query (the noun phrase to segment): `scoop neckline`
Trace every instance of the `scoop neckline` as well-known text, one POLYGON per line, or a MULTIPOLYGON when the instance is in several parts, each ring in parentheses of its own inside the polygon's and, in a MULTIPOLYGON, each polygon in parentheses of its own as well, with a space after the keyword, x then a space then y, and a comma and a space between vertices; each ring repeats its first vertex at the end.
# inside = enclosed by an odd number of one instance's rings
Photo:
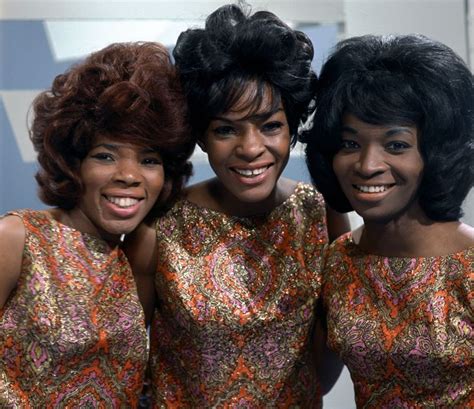
POLYGON ((180 202, 184 204, 190 205, 191 207, 205 211, 208 213, 229 218, 229 219, 240 220, 248 220, 265 218, 269 218, 274 213, 278 210, 282 208, 287 207, 290 202, 295 198, 302 187, 306 185, 306 183, 302 181, 297 181, 292 193, 282 202, 276 206, 270 211, 266 213, 262 213, 246 216, 241 216, 231 215, 224 212, 207 207, 202 206, 196 203, 191 201, 185 197, 181 198, 178 203, 180 202))
POLYGON ((353 236, 352 231, 345 234, 349 240, 350 245, 359 253, 365 256, 382 259, 394 259, 407 260, 420 259, 418 260, 425 259, 432 259, 450 257, 461 254, 466 253, 470 251, 474 251, 474 243, 473 245, 460 250, 442 255, 424 256, 389 256, 372 253, 370 253, 361 248, 360 245, 355 242, 353 236))

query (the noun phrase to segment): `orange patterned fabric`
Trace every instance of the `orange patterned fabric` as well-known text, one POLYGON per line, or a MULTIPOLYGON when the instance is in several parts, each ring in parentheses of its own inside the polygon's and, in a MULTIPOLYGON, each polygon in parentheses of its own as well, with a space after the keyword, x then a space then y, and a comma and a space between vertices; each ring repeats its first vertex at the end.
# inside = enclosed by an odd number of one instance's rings
POLYGON ((329 247, 324 275, 323 296, 328 315, 329 346, 340 354, 351 374, 354 384, 357 408, 474 408, 474 286, 474 247, 448 256, 439 257, 409 258, 385 257, 365 254, 353 241, 351 235, 347 233, 329 247))
POLYGON ((156 226, 160 258, 156 279, 156 286, 159 302, 152 327, 151 342, 152 379, 155 407, 172 408, 282 408, 291 407, 318 408, 321 404, 319 385, 311 359, 309 338, 321 285, 320 268, 323 247, 327 242, 324 202, 321 196, 309 185, 299 184, 293 194, 282 204, 266 216, 247 218, 232 217, 209 209, 202 208, 185 200, 178 202, 168 215, 158 221, 156 226))
POLYGON ((0 408, 136 408, 142 386, 146 356, 146 335, 143 312, 136 293, 136 288, 127 259, 119 247, 110 248, 106 242, 58 223, 47 212, 27 211, 10 212, 22 218, 26 231, 26 237, 22 270, 18 284, 0 313, 0 408))

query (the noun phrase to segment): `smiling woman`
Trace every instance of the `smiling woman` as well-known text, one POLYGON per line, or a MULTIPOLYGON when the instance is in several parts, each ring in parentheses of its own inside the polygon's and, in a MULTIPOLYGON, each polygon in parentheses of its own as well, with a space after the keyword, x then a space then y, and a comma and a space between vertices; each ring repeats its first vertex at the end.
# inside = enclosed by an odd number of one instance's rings
POLYGON ((341 211, 355 210, 365 220, 362 227, 337 239, 328 249, 323 276, 323 298, 328 320, 328 343, 341 357, 349 368, 354 384, 357 407, 366 408, 420 407, 467 408, 474 402, 473 310, 474 228, 460 222, 462 203, 474 183, 474 83, 472 74, 462 60, 447 46, 422 36, 357 37, 341 42, 325 64, 321 73, 313 130, 306 140, 307 162, 313 179, 329 203, 341 211))
POLYGON ((150 365, 154 407, 206 408, 211 407, 321 407, 322 388, 320 380, 332 383, 327 373, 320 378, 314 368, 315 355, 311 341, 319 296, 321 255, 325 245, 341 231, 335 223, 327 222, 326 207, 320 194, 310 185, 281 177, 293 145, 312 109, 311 103, 317 78, 311 67, 314 48, 306 35, 289 27, 270 12, 247 13, 241 6, 229 5, 218 9, 208 17, 204 29, 191 29, 181 33, 173 52, 188 99, 193 134, 205 153, 216 176, 185 189, 183 196, 167 214, 157 220, 154 227, 139 228, 127 252, 138 278, 150 284, 139 286, 150 290, 141 297, 152 318, 150 365))
POLYGON ((0 407, 137 407, 142 388, 147 355, 147 340, 144 316, 129 263, 121 248, 121 237, 132 232, 148 214, 154 216, 172 201, 191 171, 187 160, 193 148, 186 123, 186 105, 176 72, 164 47, 155 43, 117 43, 93 54, 83 62, 56 77, 50 90, 41 93, 34 102, 31 138, 38 156, 39 169, 36 177, 40 188, 40 197, 53 208, 41 211, 15 210, 0 218, 0 407))

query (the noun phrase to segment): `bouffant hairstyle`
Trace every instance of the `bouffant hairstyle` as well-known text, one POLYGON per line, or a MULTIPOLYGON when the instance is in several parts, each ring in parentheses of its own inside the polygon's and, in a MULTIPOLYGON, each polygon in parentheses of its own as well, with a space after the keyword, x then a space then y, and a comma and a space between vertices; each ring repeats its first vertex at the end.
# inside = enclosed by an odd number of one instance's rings
POLYGON ((38 156, 39 168, 36 177, 39 187, 39 197, 47 204, 69 210, 76 205, 83 191, 79 175, 81 163, 92 147, 96 137, 100 135, 115 138, 119 141, 149 147, 159 152, 163 160, 165 176, 165 186, 152 214, 160 207, 167 207, 176 196, 191 173, 191 166, 187 160, 195 147, 188 128, 186 101, 175 69, 171 63, 169 54, 165 47, 157 43, 147 42, 116 43, 92 54, 82 62, 74 66, 54 79, 51 89, 42 92, 33 102, 33 112, 34 116, 30 130, 30 136, 38 156))
POLYGON ((212 118, 228 111, 238 102, 242 102, 242 97, 246 99, 243 105, 239 104, 239 108, 251 110, 250 115, 261 107, 265 91, 271 91, 272 109, 277 108, 281 102, 287 117, 293 144, 295 143, 299 125, 305 122, 312 108, 310 103, 314 95, 317 77, 311 67, 314 52, 312 44, 308 37, 302 32, 292 29, 271 12, 261 11, 252 15, 245 9, 245 3, 238 5, 227 5, 221 7, 207 17, 204 29, 190 29, 180 34, 173 53, 188 100, 193 135, 198 139, 203 135, 212 118), (256 86, 256 93, 244 93, 250 84, 256 86))
POLYGON ((420 149, 424 162, 424 171, 418 194, 420 206, 429 218, 436 221, 447 221, 458 220, 462 215, 461 205, 474 183, 474 142, 473 138, 474 100, 473 76, 464 62, 449 47, 420 35, 386 36, 367 35, 348 39, 339 43, 333 53, 322 68, 317 93, 316 111, 312 130, 303 140, 306 144, 306 160, 313 181, 331 207, 342 212, 351 211, 352 207, 342 191, 332 168, 333 157, 340 147, 342 118, 345 112, 351 113, 364 122, 379 125, 395 125, 416 126, 418 130, 420 149))

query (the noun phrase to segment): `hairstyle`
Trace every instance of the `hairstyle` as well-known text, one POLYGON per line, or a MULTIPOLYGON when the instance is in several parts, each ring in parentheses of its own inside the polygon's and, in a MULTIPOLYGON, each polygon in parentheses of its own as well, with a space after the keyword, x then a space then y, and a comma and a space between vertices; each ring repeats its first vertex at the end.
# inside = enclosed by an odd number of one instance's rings
POLYGON ((271 12, 261 11, 252 15, 241 5, 226 5, 219 8, 207 17, 204 29, 190 29, 180 34, 173 53, 188 100, 191 124, 195 138, 202 137, 212 118, 231 109, 243 97, 247 99, 241 108, 257 111, 261 106, 265 91, 270 90, 272 97, 272 109, 277 108, 281 101, 287 117, 293 144, 295 143, 300 123, 305 122, 311 110, 310 102, 313 98, 317 77, 311 67, 312 58, 314 53, 312 43, 304 33, 292 29, 271 12), (252 82, 256 87, 256 92, 249 95, 244 92, 252 82))
POLYGON ((81 63, 74 66, 54 79, 51 89, 43 92, 33 102, 34 117, 30 131, 30 136, 37 154, 40 167, 36 175, 40 198, 47 204, 66 209, 73 208, 82 194, 82 184, 79 174, 81 162, 92 147, 96 137, 104 134, 117 140, 150 147, 159 152, 163 159, 165 175, 165 186, 156 207, 167 205, 176 196, 191 173, 191 166, 187 161, 194 147, 187 124, 187 113, 185 100, 175 68, 171 64, 168 52, 161 44, 149 42, 133 43, 116 43, 92 54, 81 63))
POLYGON ((474 182, 473 140, 474 98, 473 76, 464 62, 449 47, 420 35, 388 36, 375 36, 369 35, 341 41, 322 69, 317 91, 316 111, 312 129, 303 140, 306 144, 306 160, 313 181, 331 207, 344 213, 353 209, 341 189, 332 167, 333 157, 340 148, 342 115, 348 111, 365 122, 377 125, 399 124, 418 127, 420 142, 420 149, 424 162, 424 171, 418 194, 420 206, 429 218, 438 221, 458 220, 462 216, 461 205, 474 182))

